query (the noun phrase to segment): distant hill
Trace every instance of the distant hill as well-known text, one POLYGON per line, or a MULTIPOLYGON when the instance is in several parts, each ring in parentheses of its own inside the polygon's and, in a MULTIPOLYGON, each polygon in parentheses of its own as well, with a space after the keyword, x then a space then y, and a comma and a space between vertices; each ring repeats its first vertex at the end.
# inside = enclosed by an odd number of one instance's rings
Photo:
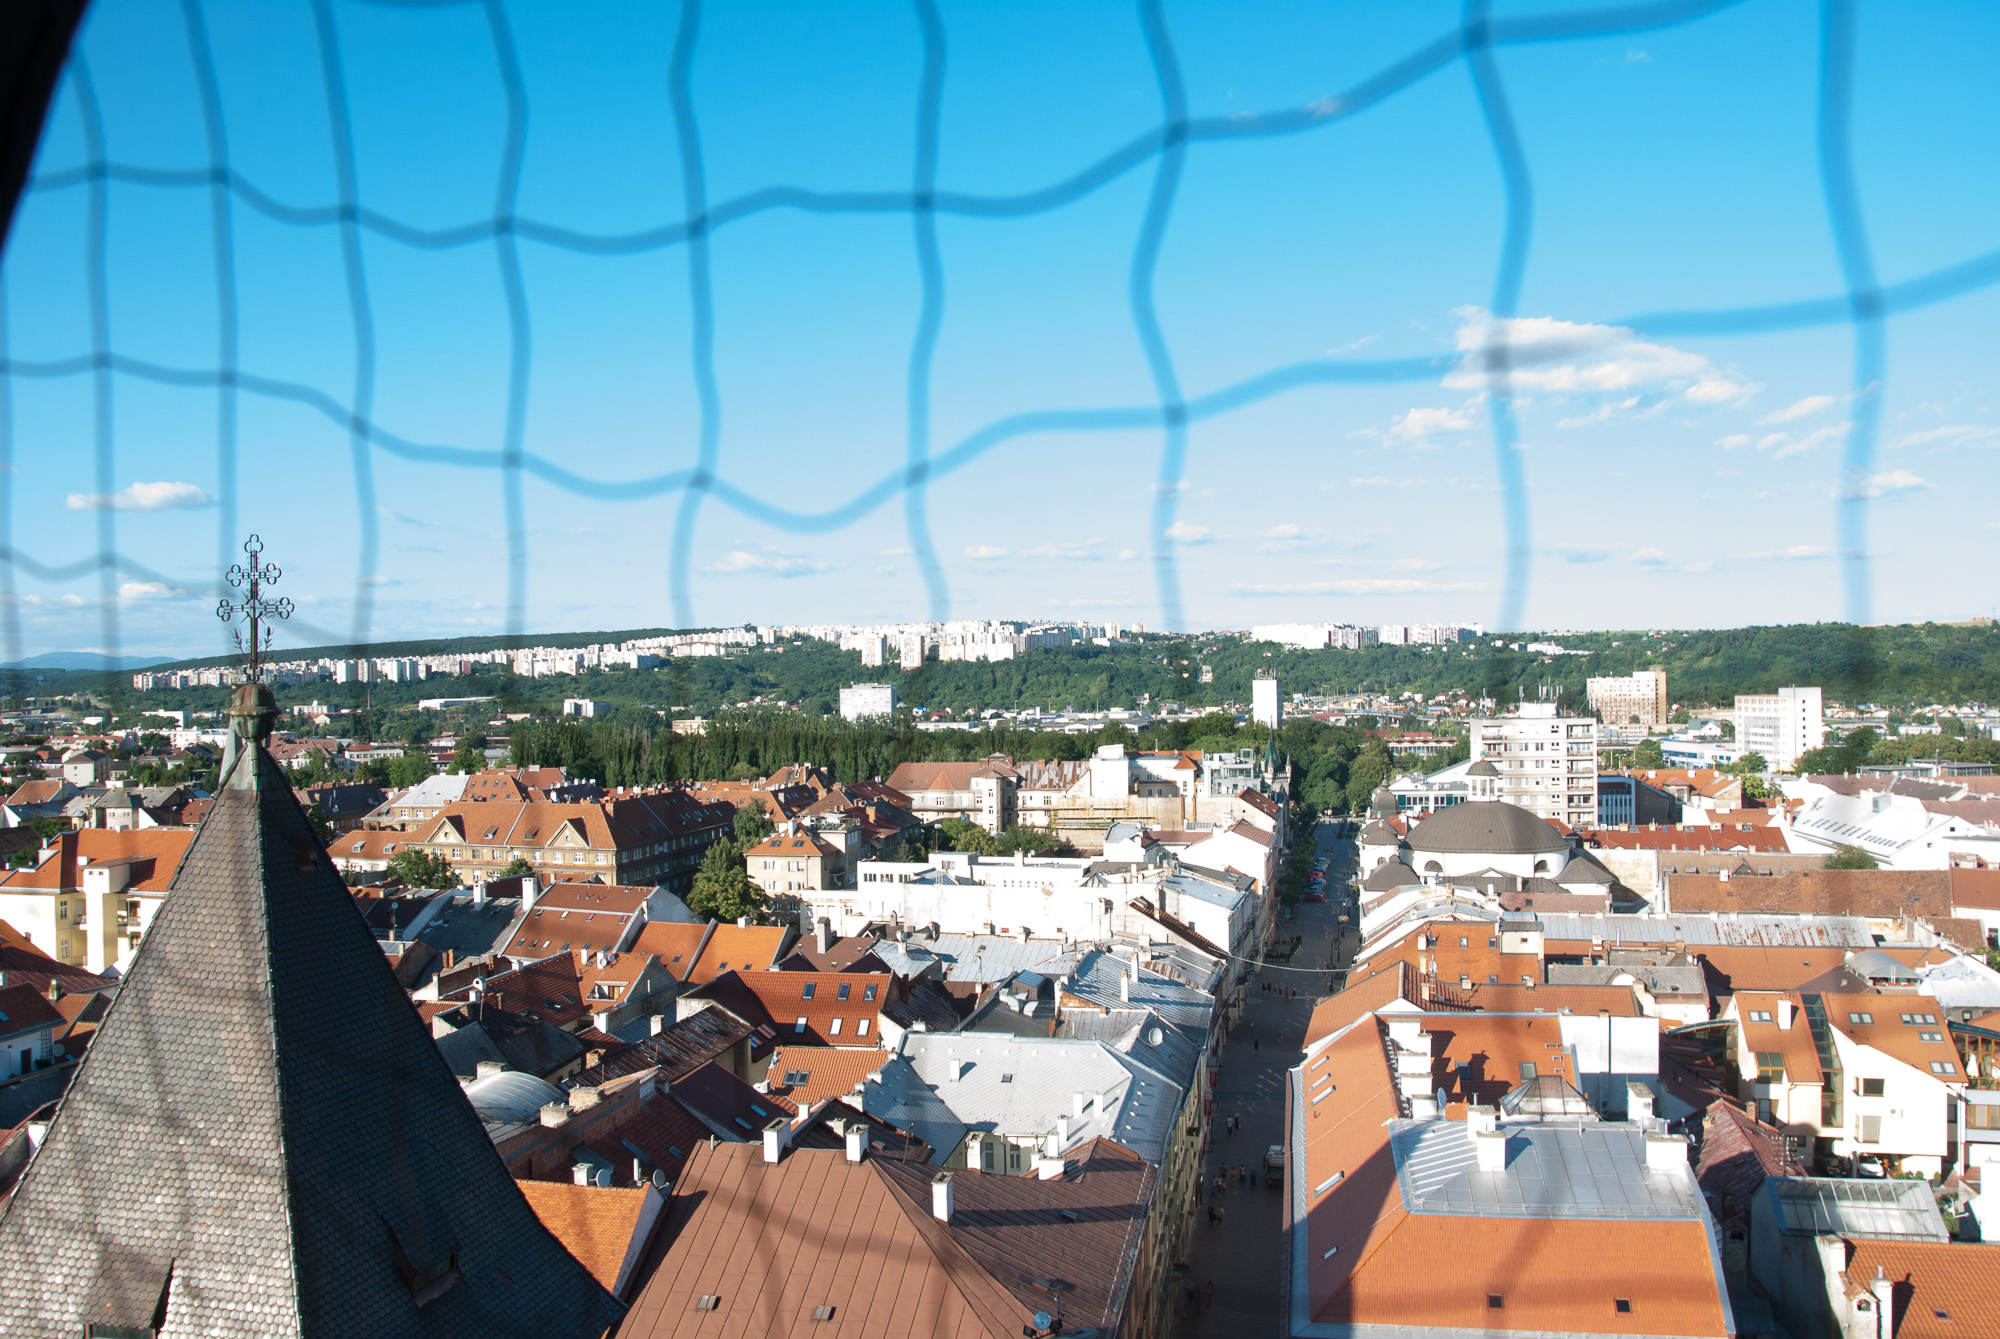
POLYGON ((83 651, 61 651, 42 654, 0 666, 0 669, 28 670, 37 669, 89 672, 141 670, 172 662, 171 658, 158 656, 129 656, 109 657, 100 653, 83 651))

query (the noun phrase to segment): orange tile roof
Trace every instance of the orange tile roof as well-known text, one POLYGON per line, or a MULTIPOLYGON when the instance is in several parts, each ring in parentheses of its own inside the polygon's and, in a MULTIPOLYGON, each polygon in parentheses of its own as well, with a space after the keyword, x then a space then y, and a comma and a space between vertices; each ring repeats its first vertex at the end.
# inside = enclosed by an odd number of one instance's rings
POLYGON ((616 949, 631 925, 634 912, 611 909, 570 908, 560 904, 546 905, 539 903, 524 917, 514 935, 501 950, 502 956, 520 959, 538 959, 555 953, 608 951, 616 949))
POLYGON ((1575 1085, 1578 1077, 1562 1042, 1561 1022, 1557 1017, 1458 1013, 1426 1016, 1421 1029, 1430 1036, 1434 1088, 1439 1095, 1453 1101, 1477 1101, 1492 1105, 1523 1080, 1523 1064, 1532 1064, 1537 1075, 1556 1075, 1575 1085))
POLYGON ((793 1149, 776 1165, 765 1164, 758 1144, 698 1147, 681 1175, 659 1249, 619 1330, 620 1339, 793 1336, 823 1330, 828 1339, 1013 1339, 1033 1315, 975 1262, 942 1226, 912 1208, 871 1158, 853 1165, 837 1150, 793 1149), (833 1324, 811 1323, 817 1306, 833 1307, 833 1324), (720 1298, 716 1311, 693 1310, 703 1295, 720 1298))
POLYGON ((729 970, 764 971, 774 964, 790 931, 780 926, 742 926, 718 923, 698 959, 693 962, 683 980, 691 984, 703 984, 729 970))
POLYGON ((766 1075, 771 1095, 782 1097, 802 1109, 810 1108, 827 1099, 845 1097, 891 1059, 891 1053, 883 1050, 850 1047, 804 1046, 781 1046, 773 1051, 766 1075), (809 1076, 804 1083, 793 1085, 783 1081, 792 1072, 803 1072, 809 1076))
POLYGON ((1734 1000, 1742 1038, 1739 1065, 1745 1078, 1754 1080, 1757 1069, 1755 1053, 1773 1053, 1782 1055, 1786 1080, 1790 1084, 1813 1085, 1823 1081, 1816 1048, 1799 999, 1795 994, 1756 992, 1738 992, 1734 1000), (1780 1003, 1789 1000, 1793 1015, 1790 1029, 1779 1027, 1780 1003), (1751 1021, 1753 1010, 1772 1014, 1771 1022, 1751 1021))
POLYGON ((1416 988, 1416 976, 1408 963, 1398 960, 1384 970, 1350 984, 1343 990, 1320 1000, 1313 1009, 1303 1043, 1307 1047, 1339 1031, 1361 1017, 1400 999, 1407 999, 1416 988))
POLYGON ((650 922, 643 927, 631 946, 632 953, 655 955, 675 978, 685 980, 687 974, 693 967, 697 952, 709 928, 709 923, 650 922))
POLYGON ((1533 1012, 1562 1013, 1595 1016, 1606 1009, 1618 1017, 1637 1017, 1641 1012, 1633 987, 1621 985, 1588 986, 1539 984, 1532 987, 1506 981, 1498 985, 1474 985, 1461 992, 1473 1009, 1491 1013, 1533 1012))
POLYGON ((1894 1333, 1897 1339, 1960 1339, 1975 1334, 2000 1335, 2000 1244, 1936 1243, 1866 1239, 1854 1242, 1846 1273, 1851 1287, 1866 1287, 1878 1269, 1894 1283, 1894 1333))
POLYGON ((1704 1223, 1695 1221, 1525 1219, 1399 1213, 1394 1230, 1364 1257, 1345 1287, 1314 1312, 1320 1323, 1386 1324, 1487 1335, 1514 1332, 1705 1336, 1730 1335, 1704 1223), (1629 1303, 1629 1312, 1616 1309, 1620 1299, 1629 1303), (1489 1299, 1498 1296, 1503 1306, 1493 1309, 1489 1299))
POLYGON ((909 993, 901 978, 885 973, 786 971, 731 971, 694 989, 689 998, 712 999, 753 1025, 768 1023, 781 1041, 812 1046, 876 1045, 880 1040, 879 1014, 909 993))
POLYGON ((1936 997, 1912 993, 1828 993, 1822 996, 1830 1023, 1852 1039, 1948 1084, 1964 1080, 1956 1047, 1950 1038, 1936 997), (1951 1064, 1950 1074, 1938 1074, 1929 1067, 1933 1061, 1951 1064), (1849 1016, 1857 1014, 1872 1019, 1869 1023, 1857 1023, 1849 1016), (1937 1043, 1922 1040, 1925 1033, 1938 1037, 1937 1043), (1903 1022, 1905 1015, 1915 1021, 1903 1022))
POLYGON ((1689 953, 1705 962, 1719 995, 1745 990, 1774 991, 1789 990, 1845 963, 1845 949, 1816 947, 1692 946, 1689 953))
MULTIPOLYGON (((1305 1062, 1299 1082, 1303 1084, 1304 1119, 1307 1258, 1309 1289, 1315 1304, 1340 1294, 1359 1265, 1406 1217, 1390 1149, 1388 1123, 1401 1115, 1379 1025, 1364 1023, 1328 1045, 1321 1055, 1305 1062), (1340 1179, 1325 1190, 1312 1193, 1338 1175, 1340 1179)), ((1288 1143, 1288 1156, 1296 1159, 1299 1150, 1288 1143)))
POLYGON ((133 893, 164 894, 195 833, 190 829, 155 829, 133 830, 86 829, 60 834, 51 855, 34 869, 13 871, 0 881, 0 887, 12 891, 26 890, 77 891, 80 887, 80 862, 96 864, 125 859, 137 860, 127 891, 133 893))
POLYGON ((615 1291, 648 1198, 656 1193, 647 1189, 582 1186, 571 1183, 522 1180, 516 1182, 540 1221, 607 1291, 615 1291))
POLYGON ((2000 869, 1983 869, 1956 868, 1949 870, 1949 885, 1954 908, 1968 908, 1980 910, 2000 910, 2000 869))
POLYGON ((744 856, 802 857, 815 855, 824 857, 841 856, 842 851, 808 829, 797 834, 775 833, 744 852, 744 856))

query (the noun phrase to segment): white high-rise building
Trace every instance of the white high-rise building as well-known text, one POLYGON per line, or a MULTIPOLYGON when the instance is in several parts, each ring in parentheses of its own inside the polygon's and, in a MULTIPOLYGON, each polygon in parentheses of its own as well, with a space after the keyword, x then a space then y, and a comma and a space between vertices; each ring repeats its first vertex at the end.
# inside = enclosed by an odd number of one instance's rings
POLYGON ((1737 743, 1742 753, 1759 752, 1773 770, 1790 771, 1802 753, 1823 746, 1825 734, 1821 688, 1813 687, 1782 687, 1774 694, 1738 695, 1735 700, 1737 743))
POLYGON ((1279 681, 1275 676, 1254 678, 1252 682, 1252 723, 1268 726, 1274 730, 1282 727, 1282 706, 1279 681))
POLYGON ((880 683, 862 683, 840 689, 839 704, 840 713, 847 721, 890 716, 896 712, 897 698, 895 685, 880 683))
POLYGON ((1523 702, 1511 716, 1470 721, 1470 758, 1489 760, 1499 773, 1498 798, 1534 812, 1540 818, 1562 821, 1573 828, 1594 824, 1597 810, 1596 722, 1588 716, 1562 716, 1555 701, 1523 702))

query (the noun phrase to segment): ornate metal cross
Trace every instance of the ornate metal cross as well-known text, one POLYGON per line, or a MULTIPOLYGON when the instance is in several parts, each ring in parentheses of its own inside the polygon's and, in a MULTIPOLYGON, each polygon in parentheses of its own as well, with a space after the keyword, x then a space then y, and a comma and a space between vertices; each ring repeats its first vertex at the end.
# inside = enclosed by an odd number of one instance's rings
POLYGON ((274 601, 263 597, 263 588, 278 581, 283 573, 275 564, 259 563, 263 548, 260 537, 253 533, 244 545, 248 563, 232 565, 225 577, 231 586, 247 590, 244 598, 236 604, 225 598, 217 606, 217 617, 227 623, 240 614, 247 620, 249 634, 247 644, 242 629, 233 630, 238 650, 246 655, 247 683, 260 683, 262 654, 271 646, 272 632, 265 619, 288 619, 294 610, 293 602, 283 597, 274 601))

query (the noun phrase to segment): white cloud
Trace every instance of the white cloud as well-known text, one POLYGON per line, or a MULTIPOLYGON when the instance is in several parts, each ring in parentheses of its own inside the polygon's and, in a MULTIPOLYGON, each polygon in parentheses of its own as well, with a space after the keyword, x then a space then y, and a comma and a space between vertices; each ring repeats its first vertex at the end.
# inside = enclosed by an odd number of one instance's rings
POLYGON ((1369 334, 1358 338, 1344 345, 1326 350, 1328 357, 1354 351, 1380 338, 1378 334, 1369 334))
POLYGON ((787 578, 823 573, 832 570, 832 565, 824 561, 770 551, 730 550, 715 562, 704 565, 703 571, 719 574, 759 574, 787 578))
POLYGON ((121 600, 129 602, 139 602, 183 598, 189 595, 187 591, 154 581, 140 582, 126 582, 121 585, 119 593, 121 600))
POLYGON ((1023 551, 1023 556, 1068 561, 1101 561, 1104 556, 1098 547, 1105 541, 1099 539, 1093 539, 1080 544, 1067 545, 1056 543, 1047 543, 1023 551))
POLYGON ((889 557, 910 556, 914 555, 914 549, 908 546, 895 546, 878 551, 878 556, 889 557))
POLYGON ((1494 319, 1483 309, 1465 307, 1453 312, 1461 319, 1454 345, 1465 356, 1442 382, 1448 389, 1483 391, 1489 387, 1483 356, 1490 336, 1503 333, 1508 345, 1509 385, 1514 392, 1556 396, 1623 394, 1638 390, 1654 395, 1679 395, 1698 407, 1740 402, 1762 388, 1714 365, 1704 355, 1635 338, 1629 329, 1541 317, 1516 318, 1500 323, 1505 329, 1496 332, 1494 319))
POLYGON ((1817 395, 1803 398, 1784 408, 1761 417, 1756 421, 1763 426, 1790 422, 1812 415, 1839 403, 1841 397, 1830 395, 1817 395))
POLYGON ((1131 548, 1124 548, 1119 550, 1116 556, 1119 561, 1133 561, 1145 557, 1142 551, 1131 548))
POLYGON ((1763 560, 1804 561, 1824 559, 1832 556, 1832 549, 1820 546, 1796 545, 1782 550, 1753 552, 1748 555, 1751 559, 1763 560))
POLYGON ((1648 52, 1642 49, 1630 49, 1624 54, 1627 64, 1652 63, 1652 58, 1648 52))
POLYGON ((1780 432, 1768 434, 1756 442, 1756 449, 1761 452, 1771 452, 1774 459, 1781 460, 1809 453, 1823 446, 1842 442, 1855 425, 1850 420, 1819 427, 1801 438, 1793 438, 1789 434, 1780 432))
POLYGON ((1728 435, 1718 439, 1716 444, 1727 450, 1734 450, 1739 448, 1753 445, 1757 439, 1753 435, 1744 433, 1728 435))
POLYGON ((966 546, 963 550, 964 556, 978 560, 988 560, 1006 557, 1009 551, 1002 547, 987 545, 966 546))
POLYGON ((1602 562, 1610 556, 1607 550, 1567 546, 1557 549, 1557 554, 1563 561, 1574 564, 1582 564, 1602 562))
POLYGON ((1631 410, 1639 404, 1640 397, 1632 396, 1618 402, 1602 405, 1592 413, 1558 420, 1556 427, 1560 429, 1575 429, 1609 421, 1617 414, 1631 410))
POLYGON ((1478 591, 1485 589, 1482 583, 1445 583, 1403 578, 1357 578, 1344 580, 1272 585, 1239 584, 1232 587, 1236 592, 1253 595, 1339 594, 1364 595, 1478 591))
POLYGON ((1668 561, 1668 555, 1663 551, 1656 548, 1641 548, 1634 551, 1631 559, 1633 563, 1643 566, 1661 567, 1666 565, 1668 561))
POLYGON ((1301 527, 1294 524, 1286 523, 1272 527, 1264 536, 1268 539, 1280 540, 1300 538, 1304 532, 1301 527))
POLYGON ((1443 435, 1469 432, 1477 425, 1467 409, 1416 407, 1398 416, 1383 435, 1386 442, 1394 443, 1405 442, 1421 447, 1431 444, 1431 438, 1443 435))
POLYGON ((388 587, 402 584, 399 580, 377 574, 363 575, 356 584, 366 587, 388 587))
POLYGON ((1220 537, 1207 527, 1194 524, 1180 519, 1163 531, 1163 538, 1183 546, 1195 546, 1215 542, 1220 537))
POLYGON ((212 499, 200 488, 190 482, 136 482, 113 494, 91 493, 70 493, 67 497, 66 508, 73 510, 149 511, 199 509, 213 505, 212 499))
POLYGON ((1864 481, 1858 496, 1873 499, 1897 493, 1920 490, 1928 487, 1927 481, 1907 470, 1895 469, 1870 476, 1864 481))
POLYGON ((1898 438, 1893 445, 1897 448, 1920 446, 1931 446, 1937 448, 1964 447, 1987 444, 2000 437, 2000 428, 1963 424, 1949 424, 1908 434, 1898 438))

